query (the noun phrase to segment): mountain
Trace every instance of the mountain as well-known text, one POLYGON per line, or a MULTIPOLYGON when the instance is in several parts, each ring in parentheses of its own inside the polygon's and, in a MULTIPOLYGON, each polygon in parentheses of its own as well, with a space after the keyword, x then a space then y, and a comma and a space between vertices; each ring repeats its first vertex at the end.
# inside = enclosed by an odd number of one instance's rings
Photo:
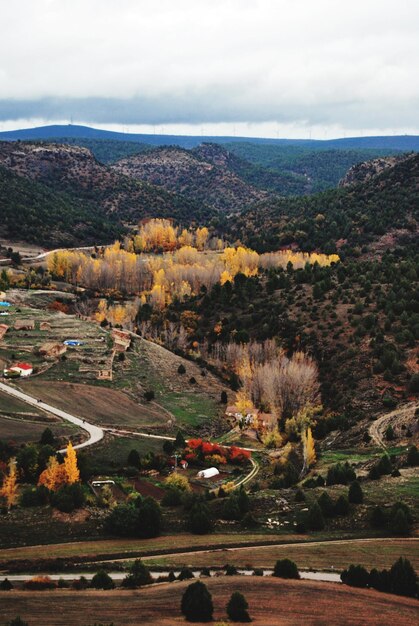
POLYGON ((73 138, 117 140, 128 142, 138 142, 156 146, 167 145, 175 145, 186 148, 192 148, 203 142, 216 143, 245 143, 281 146, 304 146, 316 149, 380 149, 407 151, 419 151, 419 136, 385 136, 345 138, 326 140, 294 139, 254 138, 219 136, 193 136, 150 134, 140 134, 109 131, 78 125, 69 124, 67 125, 54 125, 0 132, 0 141, 33 140, 45 140, 64 137, 73 138))
POLYGON ((217 209, 224 211, 239 210, 248 205, 266 198, 268 193, 253 187, 243 180, 231 168, 231 161, 238 159, 219 146, 206 144, 190 151, 176 147, 164 147, 123 159, 111 166, 113 171, 147 182, 201 203, 205 203, 217 209))
POLYGON ((345 175, 339 182, 339 187, 347 187, 355 184, 359 184, 367 181, 377 176, 386 170, 393 167, 408 157, 402 155, 398 156, 393 156, 374 159, 359 163, 351 167, 345 175))
POLYGON ((26 241, 48 247, 53 247, 101 244, 111 242, 123 232, 121 224, 110 217, 100 213, 93 204, 79 200, 63 192, 56 191, 41 183, 24 178, 5 168, 0 165, 0 210, 1 214, 0 229, 1 237, 11 241, 26 241))
POLYGON ((229 221, 231 237, 240 239, 255 249, 262 251, 274 250, 286 246, 296 246, 303 250, 320 250, 327 253, 331 253, 337 250, 341 253, 359 254, 363 247, 377 241, 391 231, 396 237, 400 236, 410 239, 417 236, 419 216, 419 154, 413 154, 397 162, 391 167, 362 183, 305 197, 272 199, 259 204, 229 221))
POLYGON ((85 202, 99 215, 114 219, 134 222, 149 216, 172 217, 180 221, 190 222, 207 220, 214 214, 213 210, 203 203, 198 204, 186 198, 169 193, 164 190, 126 176, 98 162, 87 148, 67 145, 19 142, 0 142, 0 165, 18 175, 27 179, 41 183, 56 192, 64 193, 78 203, 85 202))

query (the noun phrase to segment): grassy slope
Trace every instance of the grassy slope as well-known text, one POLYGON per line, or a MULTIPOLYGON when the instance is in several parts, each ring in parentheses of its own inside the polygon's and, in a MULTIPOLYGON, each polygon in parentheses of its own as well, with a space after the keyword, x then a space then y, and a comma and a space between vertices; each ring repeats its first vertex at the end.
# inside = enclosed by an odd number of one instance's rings
MULTIPOLYGON (((208 580, 206 582, 213 597, 215 608, 214 617, 219 620, 225 619, 225 606, 232 592, 237 590, 244 594, 249 603, 249 611, 256 626, 338 624, 342 626, 358 624, 368 625, 389 624, 404 626, 415 623, 417 616, 417 601, 372 591, 333 584, 304 581, 292 581, 270 578, 227 577, 208 580)), ((29 620, 31 626, 85 625, 100 621, 104 623, 112 622, 117 626, 128 624, 144 626, 154 624, 170 626, 186 623, 180 612, 180 603, 183 592, 190 583, 186 582, 156 585, 144 591, 96 591, 74 592, 63 590, 39 593, 24 591, 15 591, 2 598, 2 611, 5 619, 11 619, 16 616, 17 607, 21 618, 29 620)))

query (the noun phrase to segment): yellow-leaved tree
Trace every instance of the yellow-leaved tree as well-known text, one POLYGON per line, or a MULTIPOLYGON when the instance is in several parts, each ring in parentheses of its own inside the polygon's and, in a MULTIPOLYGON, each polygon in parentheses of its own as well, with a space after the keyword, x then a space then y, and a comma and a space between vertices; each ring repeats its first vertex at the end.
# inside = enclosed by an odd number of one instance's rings
POLYGON ((306 469, 315 464, 316 460, 316 455, 314 437, 313 439, 311 427, 309 427, 303 432, 302 437, 303 447, 304 461, 306 469))
POLYGON ((16 463, 15 459, 10 459, 9 465, 8 472, 4 478, 2 486, 0 490, 0 496, 4 498, 8 511, 16 503, 17 497, 17 484, 16 463))
POLYGON ((80 474, 77 463, 77 455, 75 450, 70 441, 67 446, 65 459, 64 460, 64 466, 66 471, 68 484, 72 484, 79 481, 80 477, 80 474))

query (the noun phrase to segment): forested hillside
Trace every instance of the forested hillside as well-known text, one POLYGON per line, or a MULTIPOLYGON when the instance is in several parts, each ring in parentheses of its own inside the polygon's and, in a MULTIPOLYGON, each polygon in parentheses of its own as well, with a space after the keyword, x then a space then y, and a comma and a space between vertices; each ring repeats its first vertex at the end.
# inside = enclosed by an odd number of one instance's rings
POLYGON ((408 239, 415 237, 418 225, 419 154, 413 155, 363 184, 348 187, 306 197, 270 200, 258 205, 228 223, 232 237, 237 237, 258 251, 274 250, 286 246, 295 245, 306 251, 317 249, 329 254, 338 250, 342 253, 359 254, 364 246, 376 242, 390 232, 408 239))
POLYGON ((0 230, 2 237, 12 240, 33 242, 48 247, 104 243, 110 242, 121 234, 124 230, 118 221, 99 212, 93 203, 78 200, 67 193, 51 190, 47 185, 23 178, 0 166, 0 209, 1 213, 0 230))
POLYGON ((77 202, 86 202, 105 218, 106 215, 115 215, 115 219, 135 222, 143 218, 157 215, 170 217, 188 223, 195 220, 202 221, 211 218, 215 211, 203 203, 195 203, 189 199, 170 193, 146 183, 138 181, 117 172, 98 162, 86 148, 53 144, 21 143, 1 142, 0 147, 0 164, 22 177, 42 183, 53 190, 66 193, 77 202))

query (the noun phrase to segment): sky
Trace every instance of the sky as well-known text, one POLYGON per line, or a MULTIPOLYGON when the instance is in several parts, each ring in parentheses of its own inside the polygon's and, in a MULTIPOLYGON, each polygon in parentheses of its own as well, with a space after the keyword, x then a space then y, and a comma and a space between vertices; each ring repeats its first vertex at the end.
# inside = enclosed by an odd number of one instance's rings
POLYGON ((223 135, 329 139, 335 137, 392 134, 419 134, 419 0, 405 0, 221 0, 0 0, 0 130, 69 122, 120 131, 204 135, 223 135))

